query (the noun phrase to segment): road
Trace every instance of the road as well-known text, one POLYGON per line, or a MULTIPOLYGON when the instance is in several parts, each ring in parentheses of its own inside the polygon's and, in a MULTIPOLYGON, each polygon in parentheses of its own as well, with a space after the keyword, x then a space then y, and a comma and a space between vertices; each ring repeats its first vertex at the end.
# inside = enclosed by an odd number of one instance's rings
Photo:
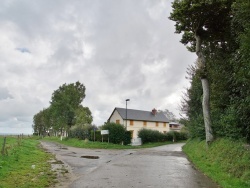
POLYGON ((63 162, 70 172, 66 179, 64 176, 59 179, 60 183, 55 186, 59 188, 105 188, 109 187, 118 188, 175 188, 217 188, 218 186, 200 172, 193 168, 193 166, 187 159, 181 149, 183 145, 182 143, 167 145, 153 148, 141 149, 119 150, 86 149, 75 148, 47 142, 41 142, 42 146, 50 152, 56 155, 57 159, 63 162))

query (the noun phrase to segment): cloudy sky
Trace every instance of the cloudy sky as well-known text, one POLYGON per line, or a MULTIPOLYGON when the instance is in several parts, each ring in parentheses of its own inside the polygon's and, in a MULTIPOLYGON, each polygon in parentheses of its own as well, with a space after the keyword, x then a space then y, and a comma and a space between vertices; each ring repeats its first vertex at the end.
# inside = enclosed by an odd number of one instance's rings
POLYGON ((0 15, 0 133, 32 133, 32 122, 34 114, 49 106, 52 93, 64 83, 72 83, 79 81, 86 86, 86 97, 83 102, 83 106, 88 106, 92 112, 94 119, 94 124, 101 125, 107 120, 115 107, 125 107, 125 99, 129 98, 128 108, 144 110, 161 109, 168 109, 178 116, 179 112, 179 106, 182 94, 189 85, 189 81, 185 79, 187 67, 195 61, 195 54, 190 53, 179 41, 181 36, 174 33, 174 23, 168 19, 171 9, 171 0, 165 0, 48 0, 1 0, 0 15))

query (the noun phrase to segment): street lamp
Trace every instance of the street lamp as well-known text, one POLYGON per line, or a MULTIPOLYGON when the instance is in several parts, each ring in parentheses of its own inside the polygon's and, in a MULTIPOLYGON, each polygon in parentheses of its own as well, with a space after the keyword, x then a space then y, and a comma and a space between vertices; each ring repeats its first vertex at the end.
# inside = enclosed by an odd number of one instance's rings
POLYGON ((130 99, 126 99, 126 124, 125 128, 127 131, 127 102, 131 100, 130 99))

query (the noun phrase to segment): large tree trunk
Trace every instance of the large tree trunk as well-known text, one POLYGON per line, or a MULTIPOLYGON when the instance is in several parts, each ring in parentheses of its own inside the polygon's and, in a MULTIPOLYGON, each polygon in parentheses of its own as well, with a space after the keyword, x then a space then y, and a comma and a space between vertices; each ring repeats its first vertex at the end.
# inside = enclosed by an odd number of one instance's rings
POLYGON ((205 127, 206 137, 206 142, 208 146, 214 139, 212 128, 212 126, 210 114, 210 108, 209 101, 210 97, 209 90, 209 83, 206 75, 204 71, 205 71, 205 66, 206 64, 204 56, 201 50, 201 37, 198 35, 196 35, 196 53, 198 57, 197 62, 197 67, 201 75, 201 80, 203 91, 203 99, 202 103, 203 111, 203 115, 205 127))

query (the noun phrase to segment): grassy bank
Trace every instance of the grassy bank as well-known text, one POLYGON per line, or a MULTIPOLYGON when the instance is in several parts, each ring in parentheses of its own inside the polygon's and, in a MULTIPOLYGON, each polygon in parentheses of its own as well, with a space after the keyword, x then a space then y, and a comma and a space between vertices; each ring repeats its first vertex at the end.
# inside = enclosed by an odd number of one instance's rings
MULTIPOLYGON (((17 137, 7 137, 6 142, 4 155, 0 153, 0 188, 6 188, 21 187, 19 188, 47 187, 55 183, 55 173, 51 171, 51 167, 48 162, 53 156, 43 151, 39 146, 39 141, 29 138, 18 139, 17 137)), ((4 137, 0 137, 0 147, 2 151, 4 137)))
POLYGON ((86 141, 72 138, 68 139, 63 139, 61 142, 60 138, 56 137, 46 137, 41 140, 56 142, 65 145, 74 147, 96 149, 131 149, 148 148, 155 147, 174 143, 171 141, 164 142, 160 142, 150 143, 144 144, 140 146, 122 145, 109 143, 105 142, 98 142, 86 141))
POLYGON ((189 159, 194 163, 196 167, 210 177, 222 187, 225 188, 250 188, 250 150, 246 147, 244 143, 232 141, 227 139, 217 139, 207 150, 206 146, 205 141, 193 140, 187 142, 187 143, 183 148, 184 152, 188 155, 189 159))

